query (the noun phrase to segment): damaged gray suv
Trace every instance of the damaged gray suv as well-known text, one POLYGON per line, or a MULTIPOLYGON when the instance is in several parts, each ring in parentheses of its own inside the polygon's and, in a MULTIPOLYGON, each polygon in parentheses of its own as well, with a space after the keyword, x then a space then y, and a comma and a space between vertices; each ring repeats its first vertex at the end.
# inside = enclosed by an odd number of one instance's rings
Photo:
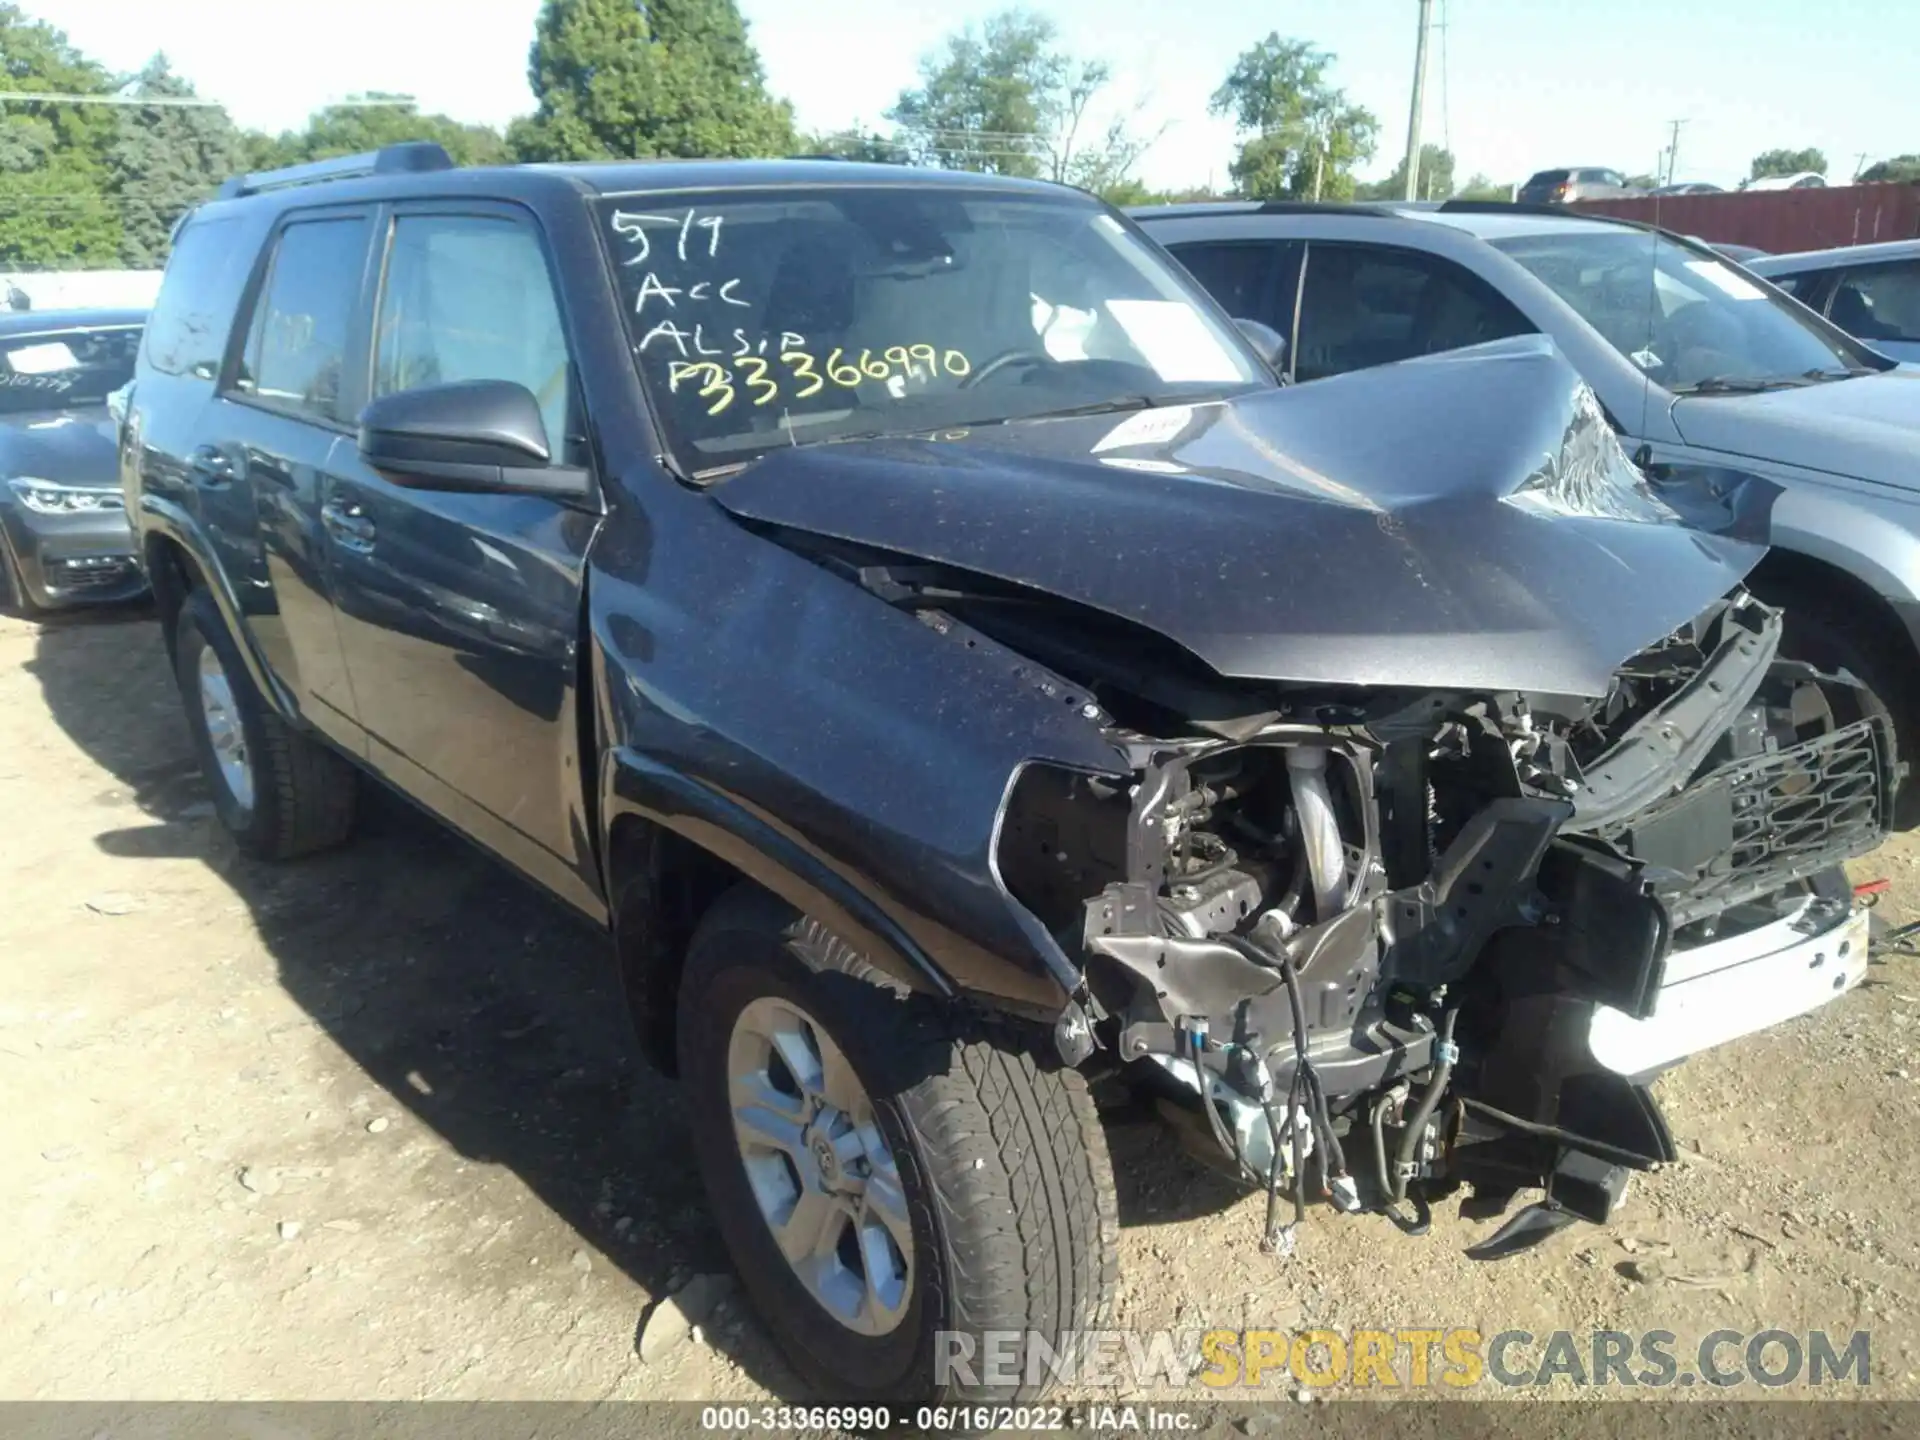
POLYGON ((234 181, 180 230, 131 395, 121 459, 142 557, 220 817, 245 851, 282 860, 346 839, 367 777, 402 791, 605 928, 646 1053, 679 1077, 715 1220, 770 1331, 823 1395, 860 1402, 1033 1398, 1048 1368, 941 1367, 992 1332, 1021 1332, 1040 1362, 1109 1316, 1118 1262, 1114 1181, 1089 1082, 1110 1079, 1152 1099, 1195 1150, 1268 1195, 1267 1243, 1288 1250, 1309 1205, 1416 1232, 1451 1191, 1490 1214, 1541 1191, 1475 1252, 1493 1258, 1614 1210, 1628 1175, 1675 1158, 1649 1078, 1688 1054, 1816 1008, 1861 979, 1867 931, 1838 865, 1879 842, 1897 769, 1891 735, 1848 678, 1779 659, 1781 615, 1743 592, 1775 494, 1764 480, 1700 470, 1648 489, 1580 380, 1543 339, 1523 338, 1281 390, 1270 331, 1237 326, 1131 224, 1084 194, 1030 182, 821 161, 457 170, 428 146, 234 181))

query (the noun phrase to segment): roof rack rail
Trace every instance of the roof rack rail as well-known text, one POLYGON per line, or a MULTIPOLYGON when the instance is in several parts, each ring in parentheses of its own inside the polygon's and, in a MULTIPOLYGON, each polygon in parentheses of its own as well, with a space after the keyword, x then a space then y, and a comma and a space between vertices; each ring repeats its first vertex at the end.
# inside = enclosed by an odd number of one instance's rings
POLYGON ((1502 215, 1527 215, 1586 220, 1645 230, 1660 228, 1647 221, 1608 213, 1576 209, 1564 204, 1449 199, 1437 207, 1441 213, 1502 215))
POLYGON ((1564 216, 1580 213, 1569 210, 1567 206, 1542 203, 1491 200, 1447 199, 1437 207, 1442 213, 1544 215, 1564 216))
POLYGON ((1593 220, 1645 227, 1644 223, 1627 217, 1573 208, 1564 204, 1457 199, 1450 199, 1439 204, 1438 208, 1442 213, 1535 215, 1593 220))
POLYGON ((1269 200, 1259 204, 1257 214, 1318 214, 1378 216, 1383 213, 1381 208, 1362 202, 1353 203, 1286 200, 1269 200))
POLYGON ((455 168, 455 163, 445 148, 437 142, 415 141, 392 144, 378 150, 233 177, 223 183, 216 195, 220 199, 231 199, 273 190, 323 182, 391 174, 432 172, 455 168))

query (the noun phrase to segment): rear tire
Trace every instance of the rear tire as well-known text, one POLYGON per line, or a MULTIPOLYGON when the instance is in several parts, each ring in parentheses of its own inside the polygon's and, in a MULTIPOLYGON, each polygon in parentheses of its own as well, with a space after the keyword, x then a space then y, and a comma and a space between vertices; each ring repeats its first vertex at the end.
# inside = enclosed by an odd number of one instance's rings
MULTIPOLYGON (((1779 601, 1784 611, 1784 631, 1780 652, 1783 657, 1803 661, 1830 673, 1845 670, 1861 682, 1857 707, 1835 714, 1842 726, 1870 716, 1886 717, 1893 727, 1897 758, 1912 766, 1920 757, 1920 733, 1912 687, 1902 682, 1900 667, 1873 634, 1864 632, 1857 622, 1849 624, 1816 597, 1789 596, 1779 601)), ((1920 826, 1920 785, 1911 769, 1896 798, 1893 822, 1900 830, 1920 826)))
POLYGON ((218 817, 244 853, 262 860, 287 860, 335 846, 349 837, 356 806, 358 776, 349 762, 317 741, 289 726, 260 696, 209 592, 198 588, 188 595, 178 615, 174 649, 176 675, 202 767, 211 788, 218 817))
MULTIPOLYGON (((989 1332, 1012 1332, 1022 1357, 1031 1337, 1064 1354, 1075 1333, 1108 1324, 1117 1272, 1118 1221, 1111 1164, 1091 1096, 1078 1072, 1045 1066, 1028 1047, 962 1022, 956 1006, 889 988, 858 954, 816 922, 755 887, 742 886, 716 901, 691 940, 679 996, 678 1052, 697 1156, 723 1237, 753 1302, 793 1366, 823 1397, 852 1403, 1027 1402, 1043 1396, 1053 1381, 1044 1362, 1030 1384, 1021 1360, 996 1384, 987 1357, 989 1332), (740 1032, 769 1009, 810 1022, 814 1056, 832 1048, 849 1063, 888 1153, 910 1221, 911 1245, 885 1251, 907 1274, 903 1299, 883 1326, 836 1315, 776 1240, 760 1156, 749 1180, 748 1141, 735 1128, 740 1032)), ((807 1170, 804 1150, 786 1169, 796 1191, 821 1178, 828 1166, 807 1170)), ((845 1252, 867 1265, 858 1241, 845 1252)))

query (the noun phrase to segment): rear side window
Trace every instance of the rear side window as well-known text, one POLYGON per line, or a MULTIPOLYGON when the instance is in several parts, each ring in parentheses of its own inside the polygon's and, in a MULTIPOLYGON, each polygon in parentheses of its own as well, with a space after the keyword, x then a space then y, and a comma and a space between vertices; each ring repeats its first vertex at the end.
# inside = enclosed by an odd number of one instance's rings
POLYGON ((1302 294, 1294 372, 1297 380, 1305 381, 1531 332, 1533 328, 1512 305, 1479 278, 1438 257, 1393 247, 1315 243, 1308 247, 1307 270, 1302 294))
POLYGON ((246 229, 235 217, 190 222, 177 236, 145 334, 144 360, 157 372, 212 380, 219 370, 233 318, 255 250, 242 244, 246 229))
POLYGON ((350 326, 365 267, 370 222, 364 216, 295 222, 281 231, 267 283, 256 304, 238 388, 265 404, 321 418, 340 420, 340 396, 350 326))
POLYGON ((570 373, 559 308, 538 238, 526 226, 501 217, 439 215, 403 216, 396 221, 377 323, 374 396, 467 380, 516 381, 533 393, 540 405, 550 444, 557 457, 568 429, 570 373))
POLYGON ((1843 329, 1864 340, 1920 341, 1920 260, 1849 269, 1837 289, 1829 309, 1829 317, 1843 329))

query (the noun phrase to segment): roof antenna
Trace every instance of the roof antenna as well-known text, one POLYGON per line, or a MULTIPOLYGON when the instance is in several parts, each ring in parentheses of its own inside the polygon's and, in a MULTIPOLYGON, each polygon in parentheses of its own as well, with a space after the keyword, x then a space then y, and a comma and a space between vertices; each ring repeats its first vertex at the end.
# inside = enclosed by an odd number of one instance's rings
POLYGON ((1660 225, 1661 197, 1656 186, 1653 196, 1653 227, 1648 236, 1648 304, 1645 336, 1638 361, 1643 383, 1642 410, 1638 427, 1639 444, 1635 458, 1641 460, 1643 469, 1650 458, 1650 445, 1647 438, 1652 386, 1650 370, 1656 360, 1652 349, 1655 309, 1659 302, 1657 283, 1657 263, 1661 236, 1660 225))

